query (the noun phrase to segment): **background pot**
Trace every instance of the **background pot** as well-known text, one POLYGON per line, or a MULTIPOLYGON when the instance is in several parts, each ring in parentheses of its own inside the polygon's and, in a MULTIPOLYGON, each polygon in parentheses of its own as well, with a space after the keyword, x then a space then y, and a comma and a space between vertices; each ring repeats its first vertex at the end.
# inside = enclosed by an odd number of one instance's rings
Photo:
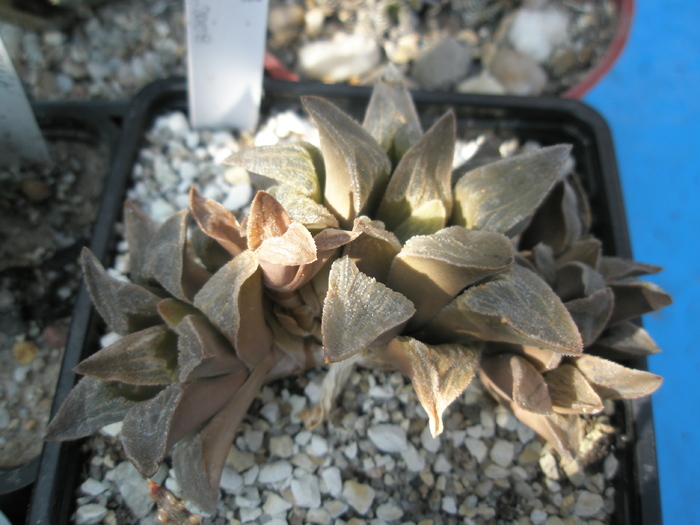
MULTIPOLYGON (((589 195, 595 220, 594 232, 603 242, 606 254, 630 257, 631 253, 612 140, 606 123, 594 110, 579 102, 571 100, 498 96, 476 96, 419 92, 414 97, 418 112, 426 122, 434 120, 450 107, 456 111, 458 136, 475 135, 491 129, 504 136, 537 141, 544 145, 566 142, 572 144, 578 172, 589 195)), ((105 189, 105 195, 90 248, 103 263, 109 265, 116 240, 114 227, 118 219, 142 138, 156 116, 171 110, 187 111, 186 79, 169 79, 149 85, 134 99, 123 120, 123 131, 105 189)), ((619 404, 617 424, 623 434, 619 460, 622 465, 616 481, 617 504, 616 513, 622 523, 649 525, 659 523, 661 519, 656 464, 656 453, 650 400, 646 398, 619 404)), ((73 510, 74 494, 81 463, 79 442, 46 443, 33 495, 28 524, 63 524, 68 522, 73 510)), ((298 104, 300 95, 316 95, 327 98, 358 119, 364 112, 370 95, 370 88, 275 81, 266 81, 262 112, 279 103, 298 104)), ((76 381, 72 368, 83 358, 98 349, 97 317, 83 288, 75 313, 53 409, 54 414, 76 381)), ((631 365, 645 369, 645 361, 641 360, 631 365)))

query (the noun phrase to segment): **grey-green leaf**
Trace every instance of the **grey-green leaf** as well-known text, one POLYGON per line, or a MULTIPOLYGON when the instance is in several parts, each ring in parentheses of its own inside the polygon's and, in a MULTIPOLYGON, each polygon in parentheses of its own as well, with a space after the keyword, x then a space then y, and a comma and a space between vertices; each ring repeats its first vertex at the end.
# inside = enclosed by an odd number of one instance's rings
POLYGON ((635 318, 644 314, 658 310, 672 303, 671 296, 657 285, 653 283, 647 282, 634 278, 629 278, 614 281, 609 284, 613 291, 615 296, 615 307, 611 316, 610 325, 635 318))
POLYGON ((658 353, 661 351, 646 330, 630 322, 622 322, 607 330, 602 336, 598 338, 592 350, 610 359, 623 359, 631 357, 635 357, 646 356, 658 353))
POLYGON ((327 209, 322 205, 312 199, 297 192, 293 188, 288 186, 276 185, 267 189, 268 193, 278 200, 287 212, 291 221, 303 223, 310 230, 321 230, 325 228, 337 228, 339 224, 337 218, 327 209))
POLYGON ((557 145, 494 162, 475 169, 467 173, 460 178, 454 188, 455 203, 452 218, 452 223, 475 229, 484 229, 512 236, 518 233, 525 220, 533 215, 560 176, 567 162, 571 149, 569 145, 557 145))
POLYGON ((332 263, 329 279, 329 289, 324 302, 322 322, 322 334, 324 349, 327 361, 332 362, 342 361, 365 349, 379 338, 383 336, 387 337, 404 324, 413 314, 415 310, 411 302, 402 295, 360 272, 352 261, 346 256, 332 263))
POLYGON ((371 221, 366 215, 355 219, 352 232, 360 234, 357 238, 347 245, 344 252, 356 265, 361 272, 376 279, 380 282, 386 283, 393 259, 401 251, 401 244, 394 234, 386 230, 380 221, 371 221))
POLYGON ((614 294, 610 288, 603 288, 586 297, 566 302, 565 305, 579 329, 585 347, 593 344, 606 327, 614 308, 614 294))
POLYGON ((124 204, 124 221, 125 235, 129 248, 129 256, 130 266, 129 275, 131 280, 136 284, 144 284, 147 280, 143 273, 144 258, 147 247, 156 231, 157 227, 153 220, 131 202, 127 200, 124 204))

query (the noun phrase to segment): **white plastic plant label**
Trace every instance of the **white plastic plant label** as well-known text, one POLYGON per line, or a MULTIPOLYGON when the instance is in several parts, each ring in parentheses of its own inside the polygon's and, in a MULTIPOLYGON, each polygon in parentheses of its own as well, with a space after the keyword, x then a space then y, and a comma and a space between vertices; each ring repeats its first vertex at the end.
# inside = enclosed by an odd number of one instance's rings
POLYGON ((47 147, 25 93, 1 38, 0 39, 0 166, 15 166, 29 164, 49 164, 50 158, 47 147))
POLYGON ((261 97, 267 21, 268 0, 186 0, 188 60, 188 82, 190 121, 194 128, 233 128, 241 130, 252 130, 257 124, 261 97))

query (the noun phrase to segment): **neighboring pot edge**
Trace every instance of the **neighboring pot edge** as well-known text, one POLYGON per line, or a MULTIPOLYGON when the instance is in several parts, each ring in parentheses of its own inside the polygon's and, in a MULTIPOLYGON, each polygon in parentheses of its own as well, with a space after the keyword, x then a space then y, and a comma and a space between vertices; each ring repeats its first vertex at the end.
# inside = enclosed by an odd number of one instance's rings
MULTIPOLYGON (((415 92, 414 97, 419 113, 438 114, 450 107, 454 107, 459 124, 468 128, 490 127, 517 133, 528 130, 528 137, 547 143, 573 142, 578 169, 588 175, 586 183, 598 221, 596 234, 603 242, 607 253, 631 258, 631 250, 612 139, 607 124, 597 112, 580 102, 573 100, 540 97, 536 98, 415 92)), ((187 89, 184 77, 158 81, 144 88, 131 103, 122 123, 122 132, 105 186, 102 204, 94 229, 90 247, 100 261, 106 262, 115 242, 113 227, 119 218, 123 200, 141 143, 141 138, 155 116, 166 110, 186 110, 187 89)), ((625 430, 630 443, 623 448, 618 492, 625 492, 617 498, 616 521, 638 525, 661 524, 661 514, 654 433, 650 398, 625 403, 625 430)), ((70 518, 80 461, 79 442, 45 444, 28 520, 29 524, 65 524, 70 518)), ((83 285, 76 307, 52 411, 53 416, 75 383, 77 377, 71 370, 88 352, 97 348, 97 336, 94 331, 96 316, 83 285)), ((266 80, 263 110, 273 101, 295 100, 302 95, 322 96, 344 106, 345 110, 358 117, 364 112, 371 88, 266 80)), ((639 360, 632 365, 646 369, 646 360, 639 360)))

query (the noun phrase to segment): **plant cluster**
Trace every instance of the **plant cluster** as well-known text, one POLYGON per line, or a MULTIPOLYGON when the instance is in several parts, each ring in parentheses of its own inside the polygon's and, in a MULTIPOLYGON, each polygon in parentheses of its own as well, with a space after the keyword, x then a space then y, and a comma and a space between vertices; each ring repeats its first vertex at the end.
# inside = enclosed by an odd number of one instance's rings
POLYGON ((83 375, 49 426, 48 439, 63 440, 88 436, 107 424, 123 420, 121 439, 125 453, 145 477, 152 476, 169 453, 185 496, 203 510, 215 509, 221 473, 238 427, 264 382, 330 363, 319 405, 305 415, 309 426, 322 422, 355 365, 394 367, 410 378, 435 436, 443 430, 442 414, 478 373, 489 392, 566 457, 575 457, 582 431, 581 416, 601 412, 604 400, 645 396, 660 386, 659 376, 628 368, 600 356, 643 355, 659 351, 646 332, 629 320, 670 302, 664 291, 637 278, 660 268, 603 255, 601 243, 590 234, 591 216, 584 193, 571 169, 571 146, 552 146, 452 173, 457 118, 450 110, 424 133, 409 93, 400 82, 381 82, 375 87, 362 126, 323 98, 305 97, 302 102, 319 129, 320 149, 305 142, 249 149, 234 154, 227 162, 248 169, 263 185, 242 222, 220 204, 190 190, 190 206, 158 226, 127 201, 123 216, 130 255, 129 283, 112 277, 87 249, 81 257, 84 274, 94 304, 110 329, 124 337, 81 362, 75 371, 83 375))

